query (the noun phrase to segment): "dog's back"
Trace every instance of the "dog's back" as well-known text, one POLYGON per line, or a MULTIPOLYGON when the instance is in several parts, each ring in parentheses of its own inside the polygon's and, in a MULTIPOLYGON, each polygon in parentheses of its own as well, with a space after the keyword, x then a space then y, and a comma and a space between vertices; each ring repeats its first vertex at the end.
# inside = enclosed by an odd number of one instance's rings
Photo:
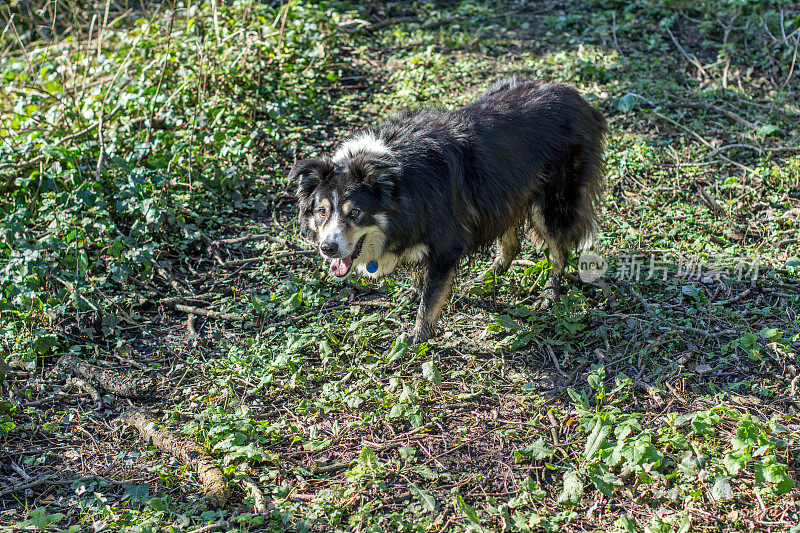
POLYGON ((537 233, 533 238, 548 243, 555 240, 574 247, 591 238, 596 226, 597 209, 604 173, 603 154, 606 125, 602 114, 591 106, 572 88, 564 85, 520 78, 512 78, 495 84, 473 103, 460 111, 474 125, 472 173, 466 180, 478 215, 474 223, 478 244, 487 243, 498 237, 504 228, 525 222, 537 233), (496 224, 486 225, 496 219, 496 224))

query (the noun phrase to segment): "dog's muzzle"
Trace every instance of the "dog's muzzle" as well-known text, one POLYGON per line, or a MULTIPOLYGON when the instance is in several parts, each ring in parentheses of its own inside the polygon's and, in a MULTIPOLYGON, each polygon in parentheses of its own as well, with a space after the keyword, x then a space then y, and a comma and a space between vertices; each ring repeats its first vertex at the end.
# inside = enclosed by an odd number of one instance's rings
POLYGON ((365 234, 357 243, 353 252, 350 256, 332 259, 330 267, 332 274, 337 277, 343 277, 347 275, 351 268, 354 260, 357 259, 361 252, 366 236, 365 234))

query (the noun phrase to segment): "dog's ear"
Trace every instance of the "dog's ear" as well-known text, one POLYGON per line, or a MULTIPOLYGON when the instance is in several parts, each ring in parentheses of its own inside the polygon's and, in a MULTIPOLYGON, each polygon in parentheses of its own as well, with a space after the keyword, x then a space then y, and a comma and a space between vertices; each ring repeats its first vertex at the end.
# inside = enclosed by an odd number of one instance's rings
POLYGON ((297 161, 293 166, 289 173, 288 178, 291 181, 297 181, 296 197, 302 201, 308 198, 317 186, 328 178, 334 169, 334 165, 330 159, 326 157, 318 159, 308 159, 297 161))
POLYGON ((400 171, 400 167, 395 158, 388 154, 362 153, 355 156, 351 161, 349 165, 349 170, 351 175, 355 180, 370 186, 392 186, 400 171))

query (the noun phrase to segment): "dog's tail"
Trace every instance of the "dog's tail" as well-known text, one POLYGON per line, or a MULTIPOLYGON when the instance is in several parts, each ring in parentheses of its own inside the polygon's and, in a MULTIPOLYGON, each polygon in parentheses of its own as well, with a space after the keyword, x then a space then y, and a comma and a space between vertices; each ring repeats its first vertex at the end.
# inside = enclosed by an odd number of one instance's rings
POLYGON ((580 153, 575 162, 583 191, 577 211, 578 219, 574 225, 573 244, 579 250, 591 248, 599 228, 599 218, 605 186, 606 169, 604 156, 606 141, 609 133, 605 118, 599 110, 591 107, 590 117, 587 124, 583 144, 580 149, 580 153))

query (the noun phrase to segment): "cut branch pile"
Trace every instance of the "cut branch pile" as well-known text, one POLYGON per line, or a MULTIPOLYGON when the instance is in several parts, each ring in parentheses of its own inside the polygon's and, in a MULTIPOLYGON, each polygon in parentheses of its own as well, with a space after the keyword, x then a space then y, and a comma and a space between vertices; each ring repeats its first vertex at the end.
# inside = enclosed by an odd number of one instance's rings
POLYGON ((140 399, 150 397, 157 387, 157 382, 155 378, 129 375, 90 364, 70 355, 64 355, 59 360, 55 369, 56 373, 68 372, 84 379, 94 386, 121 397, 140 399))

